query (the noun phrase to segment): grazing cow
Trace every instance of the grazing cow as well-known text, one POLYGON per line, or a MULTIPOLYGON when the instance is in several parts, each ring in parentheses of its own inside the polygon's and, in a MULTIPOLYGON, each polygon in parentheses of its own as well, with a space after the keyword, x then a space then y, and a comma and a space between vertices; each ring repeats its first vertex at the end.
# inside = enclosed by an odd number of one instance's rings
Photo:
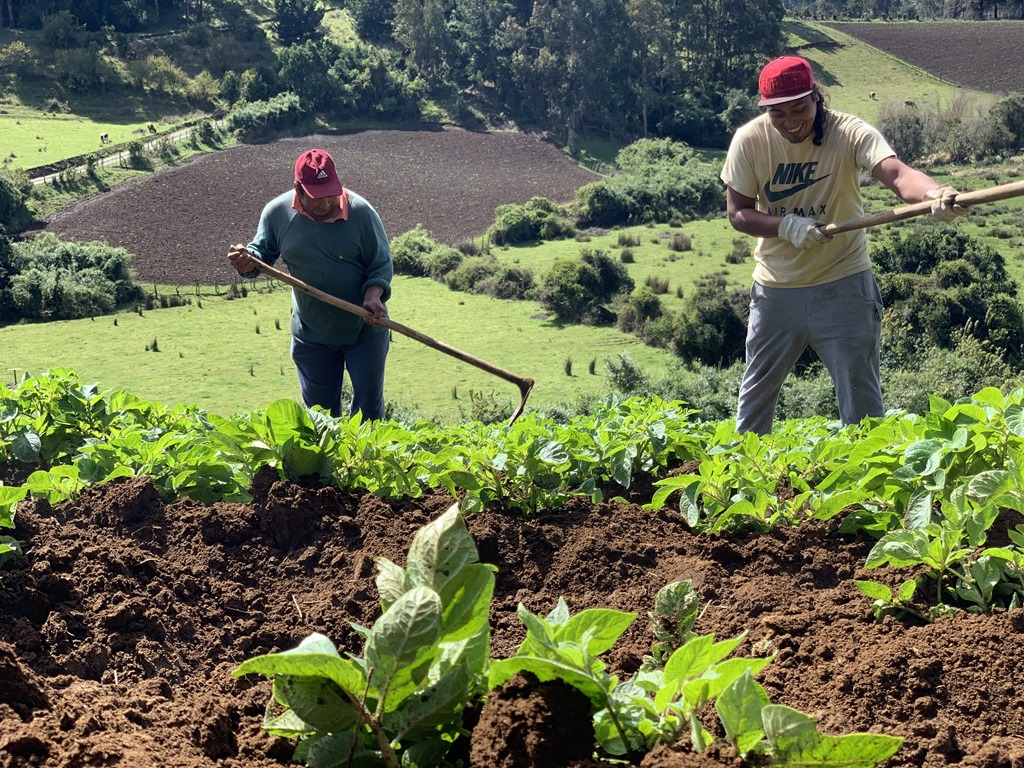
POLYGON ((103 133, 99 136, 101 144, 105 144, 109 142, 110 141, 108 133, 103 133))
POLYGON ((157 133, 157 130, 155 126, 152 122, 148 122, 146 126, 149 132, 149 133, 153 134, 157 133))
POLYGON ((871 91, 870 93, 869 91, 869 98, 872 100, 877 100, 877 96, 875 91, 871 91))
POLYGON ((916 101, 912 99, 908 99, 904 101, 904 106, 907 108, 916 109, 917 107, 916 101))

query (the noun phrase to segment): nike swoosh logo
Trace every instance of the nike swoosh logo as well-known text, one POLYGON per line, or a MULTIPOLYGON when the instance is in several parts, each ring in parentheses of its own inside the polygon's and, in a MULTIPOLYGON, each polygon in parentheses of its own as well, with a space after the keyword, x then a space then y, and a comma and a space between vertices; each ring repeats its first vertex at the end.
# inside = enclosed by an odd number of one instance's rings
POLYGON ((774 203, 800 192, 823 180, 827 179, 831 174, 827 176, 807 181, 779 192, 775 192, 770 189, 770 183, 766 182, 763 190, 768 201, 774 203))

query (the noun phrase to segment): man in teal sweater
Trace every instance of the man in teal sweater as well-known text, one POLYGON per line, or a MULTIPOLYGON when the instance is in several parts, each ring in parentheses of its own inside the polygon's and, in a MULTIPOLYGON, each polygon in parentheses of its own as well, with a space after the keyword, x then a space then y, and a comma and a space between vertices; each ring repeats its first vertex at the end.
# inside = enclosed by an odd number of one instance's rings
MULTIPOLYGON (((388 240, 378 214, 365 199, 342 186, 330 153, 313 148, 301 154, 296 162, 294 188, 270 201, 263 210, 255 236, 247 246, 239 244, 229 248, 228 261, 243 277, 255 277, 259 272, 254 263, 255 258, 272 266, 281 257, 291 275, 307 284, 368 310, 376 321, 387 317, 386 301, 390 298, 393 264, 388 240)), ((381 419, 384 414, 383 384, 385 362, 389 346, 388 329, 293 289, 291 327, 292 341, 291 354, 296 367, 303 400, 307 407, 319 405, 336 417, 340 415, 343 374, 347 368, 354 393, 349 413, 361 412, 364 419, 381 419)))

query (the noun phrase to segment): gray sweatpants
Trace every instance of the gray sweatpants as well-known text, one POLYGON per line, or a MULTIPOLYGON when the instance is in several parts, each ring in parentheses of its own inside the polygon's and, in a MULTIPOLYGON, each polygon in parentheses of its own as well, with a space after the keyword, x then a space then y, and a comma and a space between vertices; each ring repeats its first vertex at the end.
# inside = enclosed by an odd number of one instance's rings
POLYGON ((737 429, 741 432, 770 433, 779 394, 786 378, 805 349, 810 346, 827 367, 835 387, 841 420, 846 424, 856 423, 866 416, 882 416, 884 412, 880 380, 880 348, 882 308, 880 293, 872 271, 865 271, 824 285, 799 288, 766 287, 755 282, 750 291, 750 311, 746 344, 746 368, 738 397, 737 429))

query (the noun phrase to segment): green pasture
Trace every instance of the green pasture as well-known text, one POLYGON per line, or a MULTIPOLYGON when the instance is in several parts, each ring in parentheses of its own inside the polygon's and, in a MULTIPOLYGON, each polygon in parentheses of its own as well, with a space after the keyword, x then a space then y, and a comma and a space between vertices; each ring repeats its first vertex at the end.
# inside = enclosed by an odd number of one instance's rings
MULTIPOLYGON (((190 296, 191 305, 78 320, 0 327, 0 371, 11 384, 24 372, 39 373, 54 367, 73 368, 84 381, 95 382, 103 389, 124 389, 150 401, 190 404, 226 416, 285 397, 298 398, 298 386, 289 354, 290 288, 260 282, 260 291, 250 291, 245 299, 228 300, 218 295, 190 296)), ((390 307, 393 320, 536 383, 527 405, 534 407, 574 401, 579 395, 609 392, 606 360, 624 353, 650 373, 666 372, 674 361, 668 352, 643 346, 636 338, 610 328, 554 325, 535 302, 512 302, 453 292, 430 279, 397 277, 390 307), (567 360, 571 360, 571 376, 565 372, 567 360), (595 374, 587 370, 596 359, 595 374)), ((395 405, 441 421, 454 421, 471 411, 471 392, 495 397, 517 405, 520 392, 515 385, 403 335, 395 334, 386 376, 386 398, 395 405)))
POLYGON ((577 259, 583 251, 602 251, 623 265, 638 287, 654 281, 661 283, 658 292, 666 309, 677 312, 684 308, 697 282, 710 275, 720 275, 734 288, 748 283, 753 266, 752 257, 743 263, 729 264, 725 258, 733 249, 733 242, 738 240, 753 249, 754 239, 733 231, 724 215, 718 218, 686 222, 680 226, 658 225, 641 225, 606 231, 599 234, 585 233, 573 239, 491 249, 499 261, 530 268, 539 284, 555 259, 577 259), (672 245, 676 241, 689 243, 685 250, 673 250, 672 245), (628 250, 632 255, 632 261, 624 260, 623 253, 628 250))
POLYGON ((103 148, 98 136, 108 133, 112 145, 147 138, 146 124, 149 120, 140 118, 126 122, 122 119, 85 117, 68 113, 49 113, 21 105, 0 102, 0 132, 3 136, 0 162, 13 168, 26 169, 46 165, 103 148))

